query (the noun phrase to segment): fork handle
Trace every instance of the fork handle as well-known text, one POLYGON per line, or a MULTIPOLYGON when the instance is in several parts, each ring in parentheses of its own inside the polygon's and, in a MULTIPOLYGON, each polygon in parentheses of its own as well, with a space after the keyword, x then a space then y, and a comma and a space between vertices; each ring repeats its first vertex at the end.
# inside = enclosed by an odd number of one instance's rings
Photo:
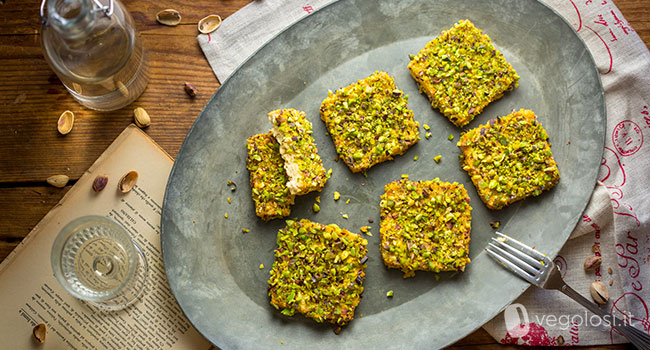
POLYGON ((617 318, 612 314, 603 310, 597 305, 584 297, 566 284, 563 284, 559 290, 588 309, 595 314, 599 316, 604 320, 611 318, 610 325, 625 337, 634 345, 639 349, 644 350, 650 350, 650 335, 647 334, 618 318, 617 318))

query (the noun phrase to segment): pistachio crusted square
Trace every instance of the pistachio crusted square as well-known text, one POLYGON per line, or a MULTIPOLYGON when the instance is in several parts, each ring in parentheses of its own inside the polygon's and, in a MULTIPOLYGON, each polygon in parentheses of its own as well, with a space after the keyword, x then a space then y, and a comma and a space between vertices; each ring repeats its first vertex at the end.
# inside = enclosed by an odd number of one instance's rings
POLYGON ((364 289, 362 285, 364 279, 367 256, 367 240, 336 225, 324 225, 304 219, 300 221, 288 220, 285 228, 279 230, 277 238, 277 248, 275 252, 275 262, 270 272, 268 293, 271 298, 271 304, 287 316, 293 316, 296 311, 319 322, 327 321, 333 324, 344 325, 353 319, 355 308, 359 304, 361 294, 364 289))
POLYGON ((463 153, 460 157, 462 168, 467 171, 476 188, 479 195, 489 209, 500 209, 514 202, 527 197, 539 195, 542 191, 552 189, 559 181, 559 172, 548 141, 548 135, 531 110, 522 109, 506 116, 498 118, 462 134, 457 144, 463 153))
POLYGON ((266 221, 276 218, 288 216, 291 210, 291 206, 294 202, 294 195, 291 194, 286 184, 288 178, 284 169, 284 163, 279 151, 280 146, 270 132, 262 134, 258 134, 250 137, 247 141, 247 168, 250 174, 250 183, 252 190, 252 197, 255 203, 255 207, 256 215, 266 221))
POLYGON ((443 32, 429 43, 417 55, 412 56, 408 68, 419 86, 420 91, 426 94, 430 101, 432 107, 437 109, 457 126, 461 127, 467 124, 490 103, 502 97, 505 91, 513 89, 518 86, 519 77, 514 69, 505 59, 499 50, 495 49, 489 37, 476 27, 468 20, 461 20, 450 29, 443 32))
POLYGON ((315 191, 320 191, 324 186, 329 176, 324 168, 312 134, 312 124, 307 120, 304 112, 293 109, 281 109, 267 113, 272 126, 272 133, 280 145, 280 153, 285 162, 284 167, 289 179, 287 186, 292 194, 300 195, 315 191))
POLYGON ((328 131, 332 138, 339 156, 348 166, 352 172, 364 172, 374 165, 391 159, 397 155, 403 154, 411 146, 419 141, 419 123, 414 120, 413 112, 407 108, 408 104, 408 96, 396 88, 393 78, 384 72, 378 71, 368 77, 346 87, 339 89, 334 93, 330 92, 321 105, 320 110, 321 118, 326 124, 328 131))
POLYGON ((470 199, 463 184, 443 182, 436 178, 430 181, 419 181, 415 182, 404 179, 385 184, 385 193, 381 196, 380 207, 380 250, 385 266, 402 270, 405 278, 414 276, 416 270, 439 272, 444 271, 464 271, 466 264, 470 262, 469 255, 469 248, 471 225, 471 212, 470 199))

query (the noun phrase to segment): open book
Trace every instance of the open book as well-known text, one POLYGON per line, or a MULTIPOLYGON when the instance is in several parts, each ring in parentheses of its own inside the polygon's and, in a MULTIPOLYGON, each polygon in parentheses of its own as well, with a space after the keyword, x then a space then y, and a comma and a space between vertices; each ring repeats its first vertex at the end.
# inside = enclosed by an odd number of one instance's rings
POLYGON ((136 349, 210 349, 211 345, 192 326, 182 312, 171 292, 163 266, 160 237, 161 207, 166 185, 174 160, 140 129, 132 125, 125 129, 55 207, 44 217, 23 241, 0 265, 0 321, 1 347, 8 349, 108 349, 113 348, 136 349), (149 273, 143 297, 130 307, 120 311, 102 311, 71 296, 58 283, 53 274, 50 261, 50 253, 53 242, 62 227, 72 220, 83 215, 101 215, 113 218, 124 226, 144 251, 149 265, 149 273), (139 178, 134 188, 126 194, 120 192, 117 185, 121 177, 131 170, 138 171, 139 178), (39 344, 32 336, 33 326, 44 323, 48 334, 44 344, 39 344), (108 184, 102 192, 93 192, 92 185, 94 178, 102 173, 108 176, 108 184))

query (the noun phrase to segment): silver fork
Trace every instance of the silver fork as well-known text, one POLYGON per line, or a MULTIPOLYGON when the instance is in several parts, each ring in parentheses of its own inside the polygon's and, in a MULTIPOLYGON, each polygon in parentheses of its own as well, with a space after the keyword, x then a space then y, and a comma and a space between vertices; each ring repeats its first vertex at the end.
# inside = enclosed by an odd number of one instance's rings
POLYGON ((604 320, 610 317, 612 326, 638 348, 643 350, 650 349, 650 336, 626 322, 603 310, 599 306, 583 297, 563 281, 559 269, 548 256, 504 234, 497 232, 497 238, 493 238, 485 250, 489 255, 523 279, 540 288, 559 290, 579 303, 604 320))

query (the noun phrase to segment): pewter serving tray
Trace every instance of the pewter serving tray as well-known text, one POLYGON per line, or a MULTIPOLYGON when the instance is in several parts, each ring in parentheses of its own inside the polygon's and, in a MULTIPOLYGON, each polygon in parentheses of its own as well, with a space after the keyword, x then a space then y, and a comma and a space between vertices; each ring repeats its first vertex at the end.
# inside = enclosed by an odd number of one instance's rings
POLYGON ((483 251, 494 231, 488 222, 501 221, 501 230, 555 257, 576 224, 591 194, 602 155, 606 116, 602 87, 593 59, 570 25, 544 5, 536 1, 380 0, 376 1, 342 0, 315 12, 281 33, 252 56, 217 91, 193 125, 179 153, 168 183, 162 214, 162 239, 165 268, 173 293, 192 324, 215 345, 224 349, 287 348, 419 348, 430 349, 445 346, 477 329, 520 295, 529 285, 494 263, 483 251), (313 124, 315 138, 326 168, 333 168, 333 175, 322 192, 319 214, 311 211, 317 193, 297 198, 291 217, 306 218, 325 224, 335 223, 356 233, 371 217, 373 237, 367 237, 369 254, 365 291, 354 320, 337 336, 330 325, 318 324, 301 316, 284 317, 268 303, 267 284, 278 229, 284 226, 283 219, 265 223, 255 216, 246 167, 246 138, 269 130, 268 111, 287 107, 303 110, 313 124), (485 31, 521 76, 520 87, 490 105, 464 129, 473 128, 513 109, 532 108, 548 131, 561 176, 559 185, 538 197, 526 199, 498 212, 486 209, 466 173, 459 166, 456 142, 461 131, 429 106, 427 98, 420 94, 406 67, 409 57, 442 31, 467 18, 485 31), (436 178, 464 184, 472 200, 471 262, 464 273, 441 273, 437 281, 432 273, 418 271, 415 278, 403 279, 401 271, 384 268, 379 251, 379 199, 385 184, 398 178, 407 173, 412 180, 436 178), (431 126, 432 137, 427 140, 421 127, 421 141, 395 160, 374 166, 365 176, 351 173, 342 161, 335 163, 336 152, 317 110, 327 93, 363 78, 380 69, 395 77, 397 86, 409 95, 409 103, 417 121, 431 126), (234 193, 226 183, 230 180, 238 185, 234 193), (332 197, 335 190, 343 195, 336 203, 332 197), (432 158, 440 153, 442 161, 437 165, 432 158), (394 297, 386 298, 386 291, 394 290, 394 297))

